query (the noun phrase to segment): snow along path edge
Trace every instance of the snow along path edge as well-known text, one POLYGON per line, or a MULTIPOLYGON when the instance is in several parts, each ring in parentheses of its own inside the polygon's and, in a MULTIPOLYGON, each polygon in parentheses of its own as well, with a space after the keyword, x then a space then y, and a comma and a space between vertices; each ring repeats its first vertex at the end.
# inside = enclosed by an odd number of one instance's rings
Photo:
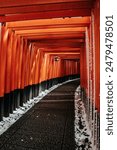
POLYGON ((86 113, 83 101, 81 99, 81 90, 80 86, 78 86, 75 92, 75 101, 74 99, 75 107, 75 120, 74 122, 75 134, 76 150, 93 150, 92 147, 92 143, 91 130, 89 129, 89 125, 87 120, 86 113))
POLYGON ((9 117, 3 117, 3 121, 0 122, 0 135, 2 134, 12 125, 22 116, 31 108, 37 103, 45 96, 52 91, 58 87, 69 82, 74 81, 80 79, 78 78, 70 80, 64 82, 60 84, 55 85, 49 89, 41 92, 38 96, 33 98, 34 99, 31 99, 25 103, 24 103, 22 108, 21 105, 18 109, 17 107, 16 110, 14 110, 12 114, 9 115, 9 117))

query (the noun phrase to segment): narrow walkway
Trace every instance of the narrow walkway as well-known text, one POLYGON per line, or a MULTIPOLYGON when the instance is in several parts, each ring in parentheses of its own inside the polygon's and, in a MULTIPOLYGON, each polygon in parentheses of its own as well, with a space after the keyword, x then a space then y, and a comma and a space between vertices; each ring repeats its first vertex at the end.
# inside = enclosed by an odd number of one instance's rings
POLYGON ((75 90, 79 84, 78 81, 73 81, 59 87, 50 93, 46 96, 38 103, 32 108, 3 134, 0 137, 0 150, 75 150, 75 146, 74 127, 74 94, 75 90))

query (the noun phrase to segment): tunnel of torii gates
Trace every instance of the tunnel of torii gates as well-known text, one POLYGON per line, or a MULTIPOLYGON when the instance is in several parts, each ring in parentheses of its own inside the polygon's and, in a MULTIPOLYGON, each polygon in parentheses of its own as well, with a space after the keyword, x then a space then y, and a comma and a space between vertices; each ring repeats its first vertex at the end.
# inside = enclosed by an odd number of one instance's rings
POLYGON ((99 0, 29 0, 21 0, 17 1, 5 0, 1 0, 0 5, 0 120, 2 120, 4 116, 7 117, 11 113, 18 107, 23 105, 27 100, 38 95, 40 90, 45 90, 56 84, 61 83, 69 79, 80 78, 80 84, 87 108, 88 117, 90 122, 95 119, 95 115, 93 115, 95 111, 99 113, 100 109, 100 98, 99 94, 100 90, 100 25, 100 4, 99 0))

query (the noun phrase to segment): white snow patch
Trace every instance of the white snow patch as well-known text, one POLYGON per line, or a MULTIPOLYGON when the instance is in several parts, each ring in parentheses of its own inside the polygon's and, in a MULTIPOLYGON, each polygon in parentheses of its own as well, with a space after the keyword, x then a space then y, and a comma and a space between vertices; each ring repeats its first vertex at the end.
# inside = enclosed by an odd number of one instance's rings
POLYGON ((41 92, 38 96, 33 98, 34 99, 31 99, 25 103, 24 102, 23 107, 16 108, 16 110, 14 110, 12 114, 9 115, 9 117, 3 117, 3 121, 0 122, 0 135, 2 134, 13 124, 24 114, 37 103, 45 96, 52 91, 58 87, 69 82, 74 81, 79 79, 72 79, 74 80, 69 80, 60 84, 55 85, 49 89, 41 92))
POLYGON ((75 106, 75 123, 74 121, 75 134, 76 150, 92 150, 92 143, 91 130, 89 129, 89 125, 86 117, 85 108, 83 103, 81 99, 81 89, 79 85, 75 92, 75 102, 74 100, 75 106))

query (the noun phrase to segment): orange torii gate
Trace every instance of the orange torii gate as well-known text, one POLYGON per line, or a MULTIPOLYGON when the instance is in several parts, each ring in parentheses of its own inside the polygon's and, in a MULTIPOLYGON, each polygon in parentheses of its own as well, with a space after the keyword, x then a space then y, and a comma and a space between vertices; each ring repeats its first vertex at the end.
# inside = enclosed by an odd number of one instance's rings
POLYGON ((84 102, 87 108, 88 119, 90 123, 90 128, 92 128, 92 133, 95 138, 96 136, 95 129, 98 122, 93 121, 97 119, 99 114, 100 108, 100 28, 99 30, 100 22, 100 16, 99 11, 100 7, 99 0, 93 0, 95 1, 87 0, 65 0, 64 2, 61 0, 55 1, 41 0, 32 1, 24 0, 12 2, 8 0, 5 2, 1 2, 0 11, 0 80, 0 120, 2 120, 4 116, 9 116, 17 107, 22 106, 24 102, 38 95, 39 91, 49 88, 55 84, 65 81, 65 80, 80 77, 80 84, 82 91, 82 96, 86 98, 84 102))

